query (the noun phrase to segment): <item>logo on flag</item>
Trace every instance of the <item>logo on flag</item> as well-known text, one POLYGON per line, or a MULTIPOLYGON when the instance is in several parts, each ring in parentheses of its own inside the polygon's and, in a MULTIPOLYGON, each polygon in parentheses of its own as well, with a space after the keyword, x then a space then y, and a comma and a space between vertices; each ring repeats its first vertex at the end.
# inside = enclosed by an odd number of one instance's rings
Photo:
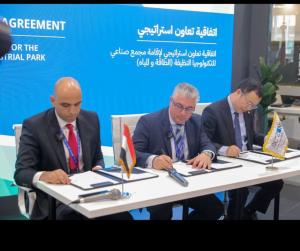
POLYGON ((129 128, 127 124, 124 124, 123 130, 122 143, 119 161, 119 163, 122 167, 124 171, 125 172, 126 172, 128 178, 130 178, 130 175, 136 163, 136 156, 132 139, 130 133, 129 128))
POLYGON ((265 152, 279 159, 284 160, 285 158, 285 154, 288 148, 288 139, 283 128, 280 120, 278 115, 275 111, 274 114, 271 128, 268 133, 265 141, 263 147, 263 152, 265 152))

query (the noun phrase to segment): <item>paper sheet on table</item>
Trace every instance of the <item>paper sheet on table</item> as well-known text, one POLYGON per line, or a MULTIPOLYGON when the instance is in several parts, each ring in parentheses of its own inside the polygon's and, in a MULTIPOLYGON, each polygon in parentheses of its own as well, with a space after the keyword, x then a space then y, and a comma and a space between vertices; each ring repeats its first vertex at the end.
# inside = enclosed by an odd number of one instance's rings
POLYGON ((295 157, 300 156, 300 151, 296 149, 294 149, 288 148, 288 150, 285 155, 285 158, 291 158, 295 157))
POLYGON ((92 171, 88 171, 86 172, 75 174, 70 177, 71 183, 73 185, 83 189, 91 189, 99 187, 101 187, 109 185, 118 184, 119 182, 108 178, 98 174, 92 171))
MULTIPOLYGON (((285 158, 287 159, 296 157, 300 156, 300 150, 289 148, 288 148, 287 152, 285 154, 285 158)), ((266 153, 262 152, 262 150, 260 149, 256 149, 254 150, 262 154, 267 155, 266 153)))
MULTIPOLYGON (((158 175, 141 169, 137 167, 135 167, 132 171, 129 180, 125 172, 123 175, 123 180, 126 181, 131 181, 140 180, 157 177, 158 175)), ((100 173, 111 175, 121 180, 122 178, 121 168, 119 167, 113 167, 111 168, 110 168, 99 170, 100 173)))
POLYGON ((239 155, 238 159, 248 160, 249 161, 258 162, 264 164, 269 164, 272 159, 272 156, 253 152, 247 152, 239 155))
MULTIPOLYGON (((188 176, 194 173, 198 170, 200 170, 204 172, 211 172, 211 170, 207 169, 197 169, 192 167, 192 165, 187 165, 186 163, 182 162, 175 162, 174 164, 173 162, 173 167, 180 173, 183 175, 188 176)), ((212 163, 211 168, 218 170, 221 170, 236 167, 240 166, 242 165, 235 163, 227 162, 225 163, 212 163)))

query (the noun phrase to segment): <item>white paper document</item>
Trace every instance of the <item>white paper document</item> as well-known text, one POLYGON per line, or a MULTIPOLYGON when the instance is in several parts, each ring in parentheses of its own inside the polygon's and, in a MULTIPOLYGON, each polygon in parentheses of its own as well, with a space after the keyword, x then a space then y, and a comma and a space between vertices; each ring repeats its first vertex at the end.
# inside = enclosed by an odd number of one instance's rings
POLYGON ((257 162, 264 164, 269 164, 272 159, 272 156, 258 153, 252 152, 248 151, 250 152, 247 152, 239 155, 241 156, 237 157, 240 159, 252 161, 257 162))
POLYGON ((285 155, 285 158, 291 158, 295 157, 300 156, 300 151, 296 149, 294 149, 288 148, 288 150, 285 155))
POLYGON ((144 170, 137 167, 134 167, 129 179, 128 178, 126 173, 123 173, 123 177, 122 177, 121 168, 119 167, 112 167, 114 168, 107 169, 103 169, 99 171, 99 172, 111 175, 120 179, 120 180, 123 178, 124 181, 130 181, 141 180, 151 178, 159 176, 158 175, 144 170))
POLYGON ((92 189, 100 187, 104 187, 109 185, 118 184, 119 182, 108 178, 96 173, 92 171, 88 171, 86 172, 75 174, 70 177, 71 183, 72 185, 76 186, 85 190, 88 189, 92 189))
MULTIPOLYGON (((175 162, 174 164, 173 162, 173 167, 181 174, 185 176, 190 176, 194 174, 197 174, 210 172, 213 170, 209 169, 201 169, 193 168, 192 165, 189 165, 183 162, 175 162)), ((225 163, 212 163, 211 168, 215 169, 216 170, 220 170, 237 167, 241 166, 240 164, 227 162, 225 163)))
MULTIPOLYGON (((285 158, 287 159, 296 157, 300 156, 300 150, 296 149, 288 148, 287 152, 285 154, 285 158)), ((269 156, 267 153, 262 152, 262 148, 257 146, 255 148, 253 147, 254 152, 256 151, 262 154, 269 156)))

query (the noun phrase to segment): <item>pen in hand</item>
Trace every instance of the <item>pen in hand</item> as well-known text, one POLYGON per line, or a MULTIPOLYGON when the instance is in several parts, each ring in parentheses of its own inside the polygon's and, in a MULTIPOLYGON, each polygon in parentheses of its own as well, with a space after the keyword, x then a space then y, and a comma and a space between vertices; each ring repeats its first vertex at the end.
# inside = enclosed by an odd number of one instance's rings
POLYGON ((157 158, 160 158, 156 160, 158 161, 157 164, 157 168, 159 169, 163 169, 168 171, 173 168, 172 161, 172 160, 166 153, 162 147, 161 149, 161 155, 157 158))

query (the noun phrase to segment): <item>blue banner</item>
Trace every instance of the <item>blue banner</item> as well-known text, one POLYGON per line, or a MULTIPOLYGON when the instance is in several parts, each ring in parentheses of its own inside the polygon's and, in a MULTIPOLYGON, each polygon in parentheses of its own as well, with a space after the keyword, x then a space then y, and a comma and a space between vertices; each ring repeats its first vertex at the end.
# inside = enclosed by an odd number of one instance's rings
POLYGON ((0 17, 10 25, 13 38, 12 51, 0 59, 0 134, 13 135, 12 124, 21 123, 26 118, 51 107, 50 98, 56 80, 64 76, 72 76, 80 82, 83 93, 82 108, 96 111, 100 117, 102 145, 111 145, 111 114, 149 113, 168 105, 170 95, 175 85, 181 82, 188 82, 196 86, 200 92, 200 102, 212 102, 222 98, 231 91, 231 74, 233 31, 233 14, 229 14, 150 8, 146 8, 140 5, 115 5, 111 4, 101 5, 53 5, 8 4, 0 6, 0 17))

